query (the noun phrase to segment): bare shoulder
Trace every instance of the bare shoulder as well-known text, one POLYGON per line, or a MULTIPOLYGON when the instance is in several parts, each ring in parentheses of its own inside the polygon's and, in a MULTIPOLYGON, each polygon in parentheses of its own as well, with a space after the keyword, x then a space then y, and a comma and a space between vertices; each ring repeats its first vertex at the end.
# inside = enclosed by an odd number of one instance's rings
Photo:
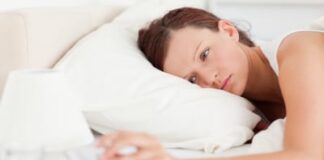
POLYGON ((296 54, 300 54, 307 53, 315 51, 318 53, 319 50, 321 50, 323 55, 324 55, 324 32, 304 31, 300 31, 291 34, 284 38, 279 47, 277 55, 277 59, 279 64, 284 60, 289 57, 296 54))
POLYGON ((305 159, 320 160, 324 160, 324 124, 323 126, 324 118, 323 106, 324 102, 324 85, 322 85, 324 78, 323 70, 324 66, 324 34, 319 32, 296 32, 286 37, 279 48, 278 53, 279 75, 278 77, 281 89, 284 99, 287 111, 287 115, 285 131, 284 145, 286 150, 294 151, 294 153, 301 153, 301 159, 305 159))

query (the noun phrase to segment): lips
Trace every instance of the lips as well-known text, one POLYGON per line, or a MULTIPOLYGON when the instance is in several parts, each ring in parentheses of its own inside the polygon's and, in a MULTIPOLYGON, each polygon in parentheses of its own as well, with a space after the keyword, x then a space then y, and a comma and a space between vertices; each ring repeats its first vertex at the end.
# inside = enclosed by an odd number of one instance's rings
POLYGON ((221 86, 222 91, 227 85, 232 75, 229 75, 224 81, 222 85, 221 86))

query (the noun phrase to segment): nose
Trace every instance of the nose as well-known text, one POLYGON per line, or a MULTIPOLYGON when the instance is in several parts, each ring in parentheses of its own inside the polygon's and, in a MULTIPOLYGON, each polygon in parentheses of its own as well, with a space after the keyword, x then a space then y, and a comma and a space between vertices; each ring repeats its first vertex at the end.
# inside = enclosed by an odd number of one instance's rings
POLYGON ((203 73, 202 71, 200 75, 201 79, 200 77, 201 80, 199 85, 204 88, 215 88, 219 89, 221 86, 221 82, 219 81, 218 72, 205 70, 203 73))

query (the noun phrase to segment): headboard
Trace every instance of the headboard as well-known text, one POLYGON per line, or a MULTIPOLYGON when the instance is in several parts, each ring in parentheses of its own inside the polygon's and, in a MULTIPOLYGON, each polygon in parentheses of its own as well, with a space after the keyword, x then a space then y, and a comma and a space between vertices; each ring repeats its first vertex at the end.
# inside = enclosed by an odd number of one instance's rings
POLYGON ((126 8, 122 6, 81 6, 79 7, 45 7, 24 9, 2 12, 0 12, 0 97, 1 97, 3 89, 8 73, 13 70, 25 68, 47 68, 51 67, 83 36, 92 31, 102 24, 110 21, 117 15, 123 11, 126 8))

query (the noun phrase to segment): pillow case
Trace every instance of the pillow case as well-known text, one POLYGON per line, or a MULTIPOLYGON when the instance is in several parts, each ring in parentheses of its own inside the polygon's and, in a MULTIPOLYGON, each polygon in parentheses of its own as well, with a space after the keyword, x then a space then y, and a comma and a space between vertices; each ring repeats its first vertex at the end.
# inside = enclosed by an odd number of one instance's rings
MULTIPOLYGON (((231 147, 241 145, 253 136, 253 129, 261 118, 253 112, 254 106, 244 98, 216 89, 204 89, 192 84, 187 81, 160 71, 154 68, 145 58, 137 47, 137 32, 136 28, 150 18, 134 23, 134 28, 126 24, 127 15, 138 16, 127 11, 111 23, 104 25, 78 42, 54 68, 63 70, 71 86, 84 105, 82 109, 91 127, 101 133, 112 132, 118 130, 126 130, 147 132, 157 137, 166 147, 175 148, 183 148, 201 150, 208 152, 222 151, 231 147)), ((144 9, 130 7, 135 11, 144 9)), ((167 11, 162 6, 161 13, 167 11)), ((147 10, 155 10, 160 8, 155 7, 147 10)))

